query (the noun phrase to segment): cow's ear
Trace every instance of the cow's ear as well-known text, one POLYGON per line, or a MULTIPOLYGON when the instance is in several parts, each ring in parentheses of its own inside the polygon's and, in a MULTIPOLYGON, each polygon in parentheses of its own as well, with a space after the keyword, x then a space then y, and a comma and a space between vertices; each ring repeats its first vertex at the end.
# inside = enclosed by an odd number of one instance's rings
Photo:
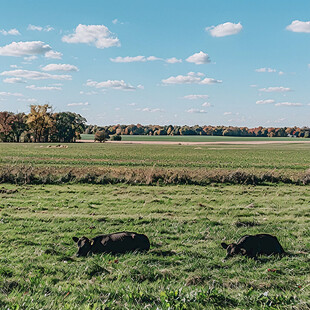
POLYGON ((221 243, 221 246, 225 249, 229 246, 225 243, 221 243))
POLYGON ((78 242, 79 238, 75 237, 72 237, 72 239, 74 242, 78 242))
POLYGON ((240 253, 241 251, 242 255, 246 255, 246 249, 242 248, 240 248, 240 253))

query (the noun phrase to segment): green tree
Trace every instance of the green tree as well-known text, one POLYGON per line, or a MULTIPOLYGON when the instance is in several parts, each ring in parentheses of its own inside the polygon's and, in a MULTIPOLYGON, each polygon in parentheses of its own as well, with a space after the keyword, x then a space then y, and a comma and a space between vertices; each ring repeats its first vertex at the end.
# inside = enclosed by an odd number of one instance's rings
POLYGON ((71 112, 61 112, 54 115, 55 123, 55 132, 53 136, 53 140, 55 140, 59 142, 75 142, 77 138, 80 138, 80 134, 85 131, 85 127, 86 119, 84 118, 79 114, 78 114, 71 112))

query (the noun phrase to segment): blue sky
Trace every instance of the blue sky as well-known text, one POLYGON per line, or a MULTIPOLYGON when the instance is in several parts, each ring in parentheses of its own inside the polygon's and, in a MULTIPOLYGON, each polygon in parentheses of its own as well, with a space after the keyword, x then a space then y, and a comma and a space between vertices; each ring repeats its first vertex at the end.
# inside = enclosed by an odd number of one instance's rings
POLYGON ((198 125, 275 126, 309 126, 310 106, 309 90, 310 80, 310 1, 246 1, 209 1, 205 0, 187 1, 98 1, 38 1, 12 1, 0 1, 0 110, 29 112, 29 104, 51 104, 55 111, 70 111, 82 114, 90 124, 104 125, 122 123, 198 125))

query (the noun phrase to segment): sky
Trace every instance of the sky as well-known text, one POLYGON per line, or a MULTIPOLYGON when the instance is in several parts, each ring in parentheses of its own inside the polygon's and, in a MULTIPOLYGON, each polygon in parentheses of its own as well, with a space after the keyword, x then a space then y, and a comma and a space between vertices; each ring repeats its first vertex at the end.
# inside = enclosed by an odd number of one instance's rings
POLYGON ((206 125, 285 127, 283 126, 309 126, 310 106, 309 90, 310 82, 310 1, 304 0, 222 0, 218 1, 200 0, 187 1, 183 0, 146 0, 90 0, 86 1, 0 0, 0 111, 29 112, 31 104, 50 104, 55 112, 68 111, 78 113, 86 118, 88 124, 107 125, 115 124, 206 125))

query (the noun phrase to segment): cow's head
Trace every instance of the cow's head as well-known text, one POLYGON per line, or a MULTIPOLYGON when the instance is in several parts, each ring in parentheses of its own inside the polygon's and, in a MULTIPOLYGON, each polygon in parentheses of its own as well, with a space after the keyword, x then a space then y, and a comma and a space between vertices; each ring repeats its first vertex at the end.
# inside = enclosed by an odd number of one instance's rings
POLYGON ((92 244, 93 241, 88 239, 88 238, 84 236, 80 238, 76 237, 74 237, 72 238, 74 242, 76 242, 78 246, 78 251, 76 255, 77 257, 82 256, 87 256, 87 255, 90 251, 92 244))
POLYGON ((234 243, 229 244, 229 245, 225 243, 221 243, 221 245, 225 250, 226 248, 227 253, 225 259, 227 259, 234 256, 238 254, 240 254, 244 255, 245 253, 245 249, 241 248, 238 244, 234 243))

